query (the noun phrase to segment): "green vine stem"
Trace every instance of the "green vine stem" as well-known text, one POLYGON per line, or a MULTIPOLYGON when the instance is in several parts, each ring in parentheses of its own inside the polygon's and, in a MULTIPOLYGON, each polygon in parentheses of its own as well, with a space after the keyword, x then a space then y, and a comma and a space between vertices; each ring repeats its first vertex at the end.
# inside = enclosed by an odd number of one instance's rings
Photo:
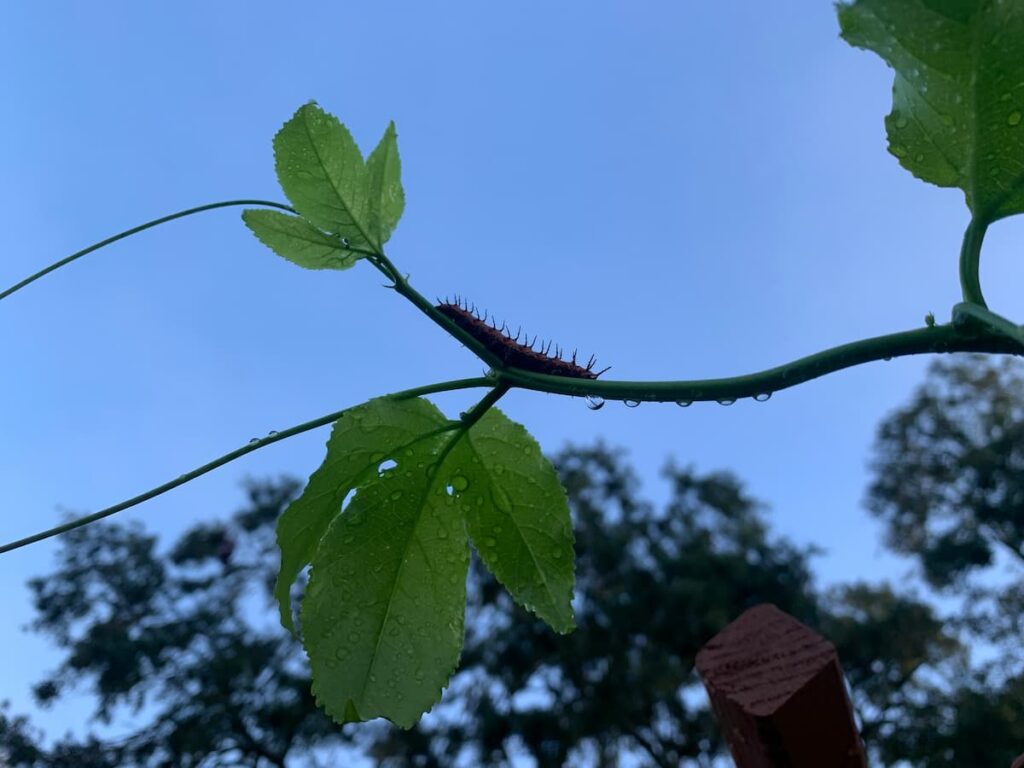
POLYGON ((980 253, 988 225, 983 219, 973 218, 965 231, 961 249, 959 264, 959 271, 963 302, 977 305, 983 308, 987 307, 981 288, 979 271, 980 253))
MULTIPOLYGON (((965 301, 954 308, 954 322, 864 339, 827 349, 764 371, 728 378, 669 381, 602 381, 541 374, 507 366, 476 339, 444 315, 412 285, 387 256, 379 252, 359 251, 373 266, 392 282, 389 286, 492 368, 487 376, 432 384, 388 395, 400 399, 474 387, 493 388, 475 407, 444 429, 465 431, 512 387, 555 394, 637 402, 674 402, 683 406, 700 400, 727 403, 743 398, 765 399, 775 392, 858 364, 916 354, 962 352, 1024 354, 1024 330, 985 308, 978 272, 980 251, 987 224, 973 219, 965 234, 960 259, 960 275, 965 301)), ((145 502, 262 447, 335 421, 345 412, 339 411, 259 439, 151 490, 110 507, 22 539, 0 545, 0 554, 64 533, 145 502)), ((187 209, 134 227, 81 250, 49 266, 0 293, 2 300, 43 276, 109 244, 157 225, 205 211, 232 206, 257 205, 295 213, 287 204, 259 200, 231 200, 187 209)))
POLYGON ((773 393, 842 369, 873 361, 927 353, 975 352, 1022 354, 1021 343, 988 328, 976 329, 947 324, 900 332, 864 339, 827 349, 770 369, 735 377, 681 381, 594 381, 541 374, 515 369, 500 370, 498 376, 517 387, 555 394, 598 397, 613 400, 689 403, 699 401, 730 401, 750 397, 765 397, 773 393))
MULTIPOLYGON (((170 481, 129 499, 104 509, 21 539, 0 545, 0 554, 18 549, 100 520, 154 498, 248 454, 274 443, 334 422, 344 414, 343 410, 317 418, 253 441, 170 481)), ((495 386, 494 378, 478 377, 442 382, 401 391, 385 396, 394 399, 405 399, 437 393, 471 388, 492 387, 491 391, 476 407, 486 403, 485 410, 491 406, 508 388, 501 385, 495 386)), ((444 430, 462 430, 467 428, 464 421, 452 421, 444 430)))
POLYGON ((0 300, 4 299, 46 275, 108 245, 146 230, 171 221, 207 211, 229 207, 252 205, 274 208, 291 213, 296 213, 291 207, 277 202, 245 199, 217 202, 183 210, 169 215, 158 218, 124 231, 91 245, 55 262, 6 289, 0 293, 0 300))

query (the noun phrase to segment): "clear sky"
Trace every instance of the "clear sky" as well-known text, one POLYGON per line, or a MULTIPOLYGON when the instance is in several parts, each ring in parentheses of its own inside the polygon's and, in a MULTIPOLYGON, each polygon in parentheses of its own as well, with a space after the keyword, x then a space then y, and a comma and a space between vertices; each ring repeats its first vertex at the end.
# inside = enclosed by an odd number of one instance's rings
MULTIPOLYGON (((0 288, 84 245, 153 217, 206 202, 247 196, 279 200, 270 143, 274 133, 301 103, 314 99, 345 122, 366 151, 392 118, 397 123, 408 207, 388 252, 425 295, 461 293, 500 317, 613 366, 609 378, 700 378, 746 373, 854 339, 922 325, 928 310, 945 320, 959 293, 955 260, 967 213, 960 194, 913 180, 886 151, 882 118, 889 109, 891 74, 877 58, 841 42, 831 2, 474 2, 118 2, 9 3, 0 26, 0 94, 6 107, 0 127, 0 288)), ((135 494, 262 435, 386 392, 481 372, 481 364, 387 290, 369 266, 338 274, 305 271, 270 254, 228 209, 168 225, 95 254, 0 303, 3 396, 0 400, 1 539, 15 538, 135 494)), ((608 406, 594 413, 580 401, 514 391, 501 404, 550 450, 600 437, 627 449, 653 497, 664 496, 657 472, 669 457, 702 470, 732 469, 766 502, 773 531, 827 550, 815 563, 822 582, 901 577, 908 565, 882 553, 878 527, 862 507, 871 442, 878 420, 908 398, 928 362, 922 358, 870 364, 778 393, 768 403, 608 406)), ((124 515, 170 538, 195 521, 229 513, 240 505, 243 476, 308 475, 321 460, 326 428, 266 449, 124 515)), ((42 638, 21 631, 32 615, 25 580, 52 567, 53 543, 0 556, 5 621, 0 624, 0 698, 33 713, 28 687, 58 658, 42 638)), ((987 296, 994 310, 1019 316, 1022 272, 1012 241, 1023 232, 1012 220, 991 230, 982 264, 987 296)), ((72 701, 36 717, 52 732, 81 729, 86 704, 72 701)), ((454 414, 467 398, 447 395, 438 403, 454 414)))

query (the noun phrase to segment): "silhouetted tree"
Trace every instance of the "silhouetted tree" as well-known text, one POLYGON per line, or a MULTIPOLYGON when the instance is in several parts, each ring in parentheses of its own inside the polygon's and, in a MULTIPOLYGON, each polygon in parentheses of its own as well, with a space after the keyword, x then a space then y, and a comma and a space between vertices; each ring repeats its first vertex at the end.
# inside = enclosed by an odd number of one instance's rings
POLYGON ((1014 357, 995 360, 979 355, 958 355, 947 361, 936 361, 908 404, 890 415, 879 428, 867 507, 885 523, 888 546, 915 559, 926 581, 963 607, 948 623, 969 644, 981 647, 983 661, 934 686, 907 715, 901 733, 893 737, 891 755, 900 755, 925 768, 971 765, 1006 765, 1024 749, 1024 658, 1021 646, 1024 627, 1024 365, 1014 357), (995 574, 1000 561, 1008 566, 1009 578, 995 574))
POLYGON ((466 644, 461 668, 440 705, 409 732, 378 723, 339 728, 313 706, 304 656, 296 641, 270 621, 269 592, 276 569, 272 523, 299 487, 294 482, 250 484, 248 507, 223 523, 204 524, 186 532, 167 554, 137 527, 112 524, 86 527, 64 537, 56 572, 32 582, 38 615, 36 626, 68 652, 63 664, 36 691, 41 702, 51 701, 76 682, 90 685, 101 721, 122 707, 136 708, 140 727, 118 740, 65 741, 46 750, 25 721, 0 714, 0 732, 11 766, 296 766, 334 760, 325 750, 355 746, 379 766, 507 766, 515 755, 529 755, 540 766, 614 766, 627 754, 639 766, 707 766, 723 748, 694 669, 694 655, 706 641, 746 608, 768 600, 835 640, 866 728, 887 750, 921 686, 921 671, 936 671, 960 657, 960 647, 926 605, 883 586, 853 585, 821 599, 814 591, 808 564, 811 552, 769 535, 762 508, 730 473, 705 474, 670 465, 665 471, 671 496, 660 508, 643 499, 635 476, 619 454, 600 446, 565 450, 555 458, 573 510, 577 556, 577 631, 560 637, 518 607, 475 560, 471 571, 466 644), (78 763, 63 756, 77 749, 78 763))

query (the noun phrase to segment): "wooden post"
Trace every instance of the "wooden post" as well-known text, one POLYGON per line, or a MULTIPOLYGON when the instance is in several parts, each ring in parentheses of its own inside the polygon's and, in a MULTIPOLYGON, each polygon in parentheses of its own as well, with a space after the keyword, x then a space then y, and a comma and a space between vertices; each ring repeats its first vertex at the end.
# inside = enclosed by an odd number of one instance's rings
POLYGON ((699 651, 695 662, 738 768, 867 768, 866 759, 834 645, 770 603, 747 610, 712 639, 699 651))

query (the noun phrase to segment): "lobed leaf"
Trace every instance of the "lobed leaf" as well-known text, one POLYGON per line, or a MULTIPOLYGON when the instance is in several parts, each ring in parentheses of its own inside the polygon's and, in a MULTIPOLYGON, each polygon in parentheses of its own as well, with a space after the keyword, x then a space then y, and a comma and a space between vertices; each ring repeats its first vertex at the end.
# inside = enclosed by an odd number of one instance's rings
POLYGON ((344 238, 352 245, 379 249, 379 243, 374 241, 369 232, 367 171, 361 152, 346 127, 335 117, 312 102, 301 107, 274 137, 275 165, 279 183, 294 208, 306 219, 320 229, 344 238))
POLYGON ((310 562, 330 524, 341 512, 344 499, 351 490, 377 479, 380 465, 389 459, 397 461, 400 453, 447 424, 445 417, 431 402, 420 398, 401 400, 378 398, 346 411, 334 424, 323 463, 311 476, 303 492, 282 514, 277 523, 277 538, 281 553, 281 565, 275 589, 282 625, 293 631, 290 590, 298 574, 310 562))
POLYGON ((940 186, 962 188, 975 219, 986 223, 1024 211, 1024 3, 1001 0, 856 0, 838 7, 842 37, 853 45, 874 51, 895 70, 892 110, 885 120, 890 152, 917 177, 940 186))
POLYGON ((242 214, 243 221, 261 242, 280 256, 300 266, 310 269, 328 269, 343 270, 353 267, 360 255, 344 248, 339 237, 322 232, 302 218, 270 210, 247 209, 242 214))
POLYGON ((446 464, 454 469, 450 482, 465 511, 469 536, 485 564, 516 600, 562 634, 574 628, 572 601, 574 581, 573 531, 567 499, 553 466, 544 456, 538 444, 523 426, 510 420, 496 408, 492 408, 457 444, 446 464))
POLYGON ((450 434, 421 440, 401 453, 396 466, 374 482, 360 488, 343 514, 334 519, 313 558, 309 583, 301 607, 303 638, 312 665, 314 695, 330 716, 342 723, 382 716, 407 729, 437 701, 457 664, 463 643, 468 551, 463 514, 446 488, 445 473, 437 469, 450 434))
POLYGON ((286 626, 290 626, 289 590, 302 566, 313 564, 300 611, 303 640, 313 672, 315 698, 340 723, 383 717, 408 728, 436 702, 457 664, 462 645, 469 536, 483 560, 516 599, 562 633, 572 629, 573 537, 567 500, 556 473, 526 429, 492 408, 471 429, 453 427, 431 403, 421 399, 398 401, 378 399, 347 412, 334 426, 324 464, 315 472, 301 497, 284 512, 277 528, 283 560, 276 592, 286 626), (343 512, 340 504, 352 488, 356 493, 343 512), (387 457, 396 465, 379 473, 378 468, 387 457))

